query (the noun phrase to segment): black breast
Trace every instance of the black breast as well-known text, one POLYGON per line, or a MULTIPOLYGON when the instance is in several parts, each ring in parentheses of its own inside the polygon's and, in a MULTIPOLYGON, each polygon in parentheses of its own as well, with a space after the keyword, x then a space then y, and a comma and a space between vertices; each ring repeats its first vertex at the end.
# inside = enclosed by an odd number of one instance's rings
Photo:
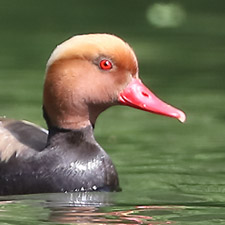
POLYGON ((0 162, 0 195, 13 194, 19 194, 57 192, 90 191, 119 191, 119 185, 117 173, 111 160, 104 150, 98 145, 93 136, 92 126, 89 126, 80 130, 64 130, 53 128, 50 132, 47 146, 42 152, 37 152, 31 156, 27 157, 23 156, 17 158, 13 157, 7 162, 0 162))

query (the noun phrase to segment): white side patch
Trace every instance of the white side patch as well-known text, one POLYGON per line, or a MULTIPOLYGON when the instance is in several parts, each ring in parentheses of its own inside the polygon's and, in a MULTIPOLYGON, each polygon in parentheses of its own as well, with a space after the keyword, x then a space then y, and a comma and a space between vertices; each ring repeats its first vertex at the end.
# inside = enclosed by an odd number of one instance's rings
POLYGON ((11 157, 12 155, 16 154, 16 158, 17 157, 21 154, 20 153, 27 149, 27 147, 21 143, 6 129, 2 127, 0 127, 0 160, 3 161, 7 162, 11 157))

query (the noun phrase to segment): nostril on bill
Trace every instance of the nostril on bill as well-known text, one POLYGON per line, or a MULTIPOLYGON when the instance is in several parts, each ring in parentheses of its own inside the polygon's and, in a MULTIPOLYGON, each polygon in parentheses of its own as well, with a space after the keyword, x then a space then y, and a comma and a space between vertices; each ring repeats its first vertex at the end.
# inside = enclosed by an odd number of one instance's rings
POLYGON ((142 95, 146 97, 149 97, 149 94, 145 92, 142 92, 142 95))

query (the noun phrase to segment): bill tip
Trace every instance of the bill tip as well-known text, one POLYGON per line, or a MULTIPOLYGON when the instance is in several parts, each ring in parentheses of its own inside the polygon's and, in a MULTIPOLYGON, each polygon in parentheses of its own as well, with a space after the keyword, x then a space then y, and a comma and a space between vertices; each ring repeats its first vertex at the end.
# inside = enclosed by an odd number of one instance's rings
POLYGON ((186 121, 186 117, 185 113, 184 113, 181 111, 179 116, 178 119, 180 122, 184 123, 186 121))

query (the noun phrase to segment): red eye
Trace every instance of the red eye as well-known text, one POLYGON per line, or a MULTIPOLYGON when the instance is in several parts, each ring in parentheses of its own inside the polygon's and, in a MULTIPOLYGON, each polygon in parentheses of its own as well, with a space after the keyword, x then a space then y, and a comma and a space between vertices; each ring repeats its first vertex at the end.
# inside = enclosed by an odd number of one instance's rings
POLYGON ((112 64, 109 60, 103 59, 100 63, 100 68, 104 70, 108 70, 112 69, 112 64))

